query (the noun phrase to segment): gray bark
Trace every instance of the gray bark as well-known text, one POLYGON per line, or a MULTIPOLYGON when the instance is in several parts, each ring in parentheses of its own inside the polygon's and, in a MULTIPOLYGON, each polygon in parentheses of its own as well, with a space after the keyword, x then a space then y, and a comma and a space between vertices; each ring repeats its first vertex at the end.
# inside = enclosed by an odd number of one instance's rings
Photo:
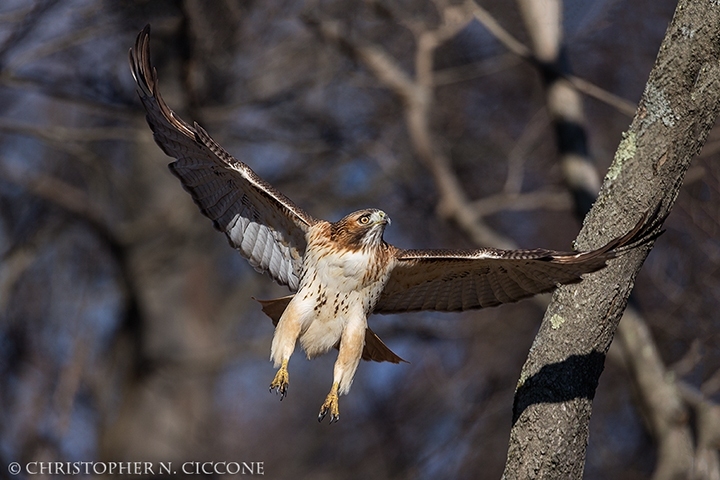
MULTIPOLYGON (((631 228, 643 212, 654 210, 660 204, 660 215, 670 212, 692 158, 698 154, 717 117, 720 94, 720 1, 681 0, 669 27, 634 118, 617 150, 613 164, 605 178, 599 198, 589 215, 577 241, 578 249, 595 247, 631 228)), ((561 287, 555 294, 522 371, 516 391, 513 412, 513 423, 504 478, 582 478, 593 398, 609 347, 633 285, 635 277, 651 247, 636 249, 613 262, 603 271, 588 276, 578 285, 561 287)))

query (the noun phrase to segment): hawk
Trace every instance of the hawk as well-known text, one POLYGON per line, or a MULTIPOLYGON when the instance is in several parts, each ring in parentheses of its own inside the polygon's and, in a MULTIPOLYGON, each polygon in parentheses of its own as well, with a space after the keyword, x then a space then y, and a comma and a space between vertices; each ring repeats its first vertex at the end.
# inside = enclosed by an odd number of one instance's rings
POLYGON ((339 395, 347 394, 361 359, 397 363, 404 361, 389 349, 368 326, 368 315, 375 313, 393 313, 425 310, 458 311, 495 306, 553 290, 557 285, 578 282, 583 274, 599 270, 614 256, 654 237, 655 222, 647 223, 645 215, 633 230, 596 250, 580 252, 564 252, 544 249, 524 250, 502 250, 487 248, 472 250, 405 250, 386 243, 382 234, 391 221, 386 212, 373 208, 356 211, 333 223, 313 217, 261 178, 245 163, 232 157, 198 125, 185 122, 166 105, 158 89, 157 74, 150 61, 149 39, 150 27, 145 26, 129 53, 130 66, 156 142, 167 155, 177 159, 168 165, 203 213, 257 271, 269 274, 274 281, 289 288, 294 295, 260 302, 264 311, 276 325, 271 347, 271 359, 277 371, 269 387, 283 398, 288 391, 288 363, 298 340, 309 359, 321 355, 336 347, 339 351, 334 367, 332 387, 320 409, 319 422, 329 413, 331 424, 339 419, 339 395))

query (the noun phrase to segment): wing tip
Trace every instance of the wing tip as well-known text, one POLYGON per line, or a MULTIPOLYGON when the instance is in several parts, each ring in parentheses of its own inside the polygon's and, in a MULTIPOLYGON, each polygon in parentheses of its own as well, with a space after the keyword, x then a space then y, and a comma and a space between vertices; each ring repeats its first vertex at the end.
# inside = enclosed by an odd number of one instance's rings
POLYGON ((129 59, 130 69, 138 87, 141 96, 152 97, 154 93, 156 81, 156 73, 150 61, 150 54, 149 41, 151 29, 150 24, 146 24, 144 28, 138 33, 134 46, 128 51, 129 59))
POLYGON ((600 270, 606 266, 608 260, 623 255, 636 248, 654 241, 664 232, 661 227, 669 212, 661 213, 661 205, 657 205, 653 210, 646 210, 640 219, 630 231, 611 240, 601 247, 594 250, 584 251, 572 254, 566 254, 552 255, 548 260, 554 263, 584 265, 581 274, 590 273, 600 270))
POLYGON ((176 156, 169 153, 157 136, 156 124, 160 122, 195 141, 196 141, 196 133, 191 126, 181 119, 168 107, 158 89, 158 82, 157 69, 152 65, 150 50, 150 37, 151 27, 148 23, 138 34, 134 45, 129 52, 129 61, 131 73, 136 82, 138 94, 146 110, 148 123, 154 131, 156 142, 170 157, 176 156), (162 119, 157 118, 162 115, 162 119))

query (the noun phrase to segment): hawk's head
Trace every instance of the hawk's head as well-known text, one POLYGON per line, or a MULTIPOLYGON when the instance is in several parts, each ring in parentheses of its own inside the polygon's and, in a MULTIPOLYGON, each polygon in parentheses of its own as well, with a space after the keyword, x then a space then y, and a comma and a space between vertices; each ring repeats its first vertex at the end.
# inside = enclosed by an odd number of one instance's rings
POLYGON ((331 225, 331 238, 335 241, 339 243, 341 247, 352 250, 357 250, 382 244, 383 240, 382 238, 385 227, 391 223, 390 219, 383 211, 376 209, 364 209, 352 213, 331 225))

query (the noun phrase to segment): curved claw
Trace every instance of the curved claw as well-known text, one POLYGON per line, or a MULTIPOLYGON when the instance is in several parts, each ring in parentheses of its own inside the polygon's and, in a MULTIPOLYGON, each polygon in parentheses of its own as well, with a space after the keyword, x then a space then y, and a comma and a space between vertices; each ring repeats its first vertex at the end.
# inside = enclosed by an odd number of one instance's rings
POLYGON ((318 417, 318 421, 321 422, 326 416, 329 411, 330 415, 330 419, 329 424, 332 424, 338 422, 340 417, 339 414, 338 385, 337 383, 334 383, 325 401, 321 407, 318 417))
POLYGON ((282 401, 287 395, 288 390, 288 386, 287 384, 283 385, 277 385, 271 384, 268 390, 272 393, 274 389, 276 394, 276 395, 280 394, 280 401, 282 401))
MULTIPOLYGON (((329 409, 322 408, 318 416, 318 422, 322 422, 322 420, 326 417, 329 410, 329 409)), ((332 424, 339 421, 339 414, 332 414, 330 417, 329 424, 332 424)))
POLYGON ((281 402, 286 396, 288 391, 289 385, 289 375, 287 369, 287 361, 283 361, 283 362, 280 368, 277 372, 274 378, 269 387, 271 394, 274 389, 280 396, 281 402))

